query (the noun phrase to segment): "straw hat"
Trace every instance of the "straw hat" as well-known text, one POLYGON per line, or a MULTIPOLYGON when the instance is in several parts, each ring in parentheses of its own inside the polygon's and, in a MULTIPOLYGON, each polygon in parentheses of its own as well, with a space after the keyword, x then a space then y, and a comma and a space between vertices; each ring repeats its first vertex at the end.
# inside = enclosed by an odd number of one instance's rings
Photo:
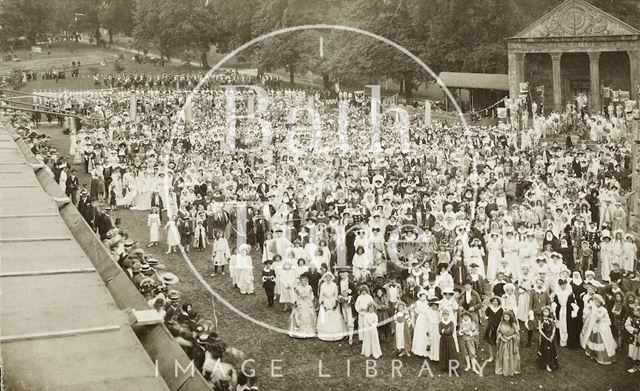
POLYGON ((166 285, 171 285, 175 284, 179 282, 179 278, 174 274, 169 272, 166 272, 159 276, 166 285))

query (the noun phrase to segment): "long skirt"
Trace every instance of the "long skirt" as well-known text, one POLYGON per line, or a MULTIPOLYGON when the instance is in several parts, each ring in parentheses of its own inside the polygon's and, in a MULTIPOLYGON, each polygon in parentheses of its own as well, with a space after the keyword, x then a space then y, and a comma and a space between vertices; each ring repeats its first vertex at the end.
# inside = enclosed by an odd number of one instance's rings
POLYGON ((590 357, 600 364, 607 365, 613 363, 614 359, 614 356, 609 356, 605 349, 604 340, 599 332, 592 332, 589 337, 585 349, 585 353, 590 357))
POLYGON ((520 373, 520 364, 521 364, 518 344, 520 339, 512 339, 506 342, 499 340, 498 339, 496 352, 495 371, 496 375, 512 376, 520 373))
POLYGON ((547 365, 551 370, 555 370, 559 367, 558 352, 557 346, 555 340, 551 341, 551 342, 544 338, 541 338, 537 353, 537 364, 540 369, 546 369, 547 365))
POLYGON ((442 335, 440 339, 439 346, 439 366, 442 371, 449 371, 449 360, 457 360, 457 353, 454 339, 452 335, 442 335))
POLYGON ((316 331, 317 319, 315 311, 313 307, 313 302, 298 302, 292 311, 290 318, 289 331, 289 336, 296 338, 310 338, 316 336, 316 331))
POLYGON ((326 310, 321 306, 318 316, 317 330, 319 339, 325 341, 337 341, 343 339, 347 334, 346 326, 341 312, 339 306, 335 308, 326 310))

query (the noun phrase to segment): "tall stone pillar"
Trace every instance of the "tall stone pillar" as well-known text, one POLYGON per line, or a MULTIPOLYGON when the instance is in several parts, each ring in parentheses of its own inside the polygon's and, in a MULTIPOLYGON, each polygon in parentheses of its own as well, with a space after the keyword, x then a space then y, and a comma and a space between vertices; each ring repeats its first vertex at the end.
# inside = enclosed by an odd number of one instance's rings
POLYGON ((600 112, 602 110, 601 103, 600 83, 599 68, 599 64, 600 52, 587 52, 590 60, 590 70, 591 94, 590 101, 591 112, 596 113, 600 112))
POLYGON ((640 83, 640 51, 628 51, 627 53, 629 57, 630 63, 630 95, 632 100, 638 100, 638 86, 640 83))
POLYGON ((508 68, 509 90, 509 98, 514 99, 518 97, 519 87, 518 69, 517 58, 517 53, 508 53, 508 68))
POLYGON ((552 61, 553 87, 554 110, 558 112, 562 112, 562 102, 561 79, 561 59, 562 53, 550 53, 552 61))
POLYGON ((518 81, 518 83, 522 83, 525 82, 525 57, 526 53, 516 53, 516 66, 518 81))

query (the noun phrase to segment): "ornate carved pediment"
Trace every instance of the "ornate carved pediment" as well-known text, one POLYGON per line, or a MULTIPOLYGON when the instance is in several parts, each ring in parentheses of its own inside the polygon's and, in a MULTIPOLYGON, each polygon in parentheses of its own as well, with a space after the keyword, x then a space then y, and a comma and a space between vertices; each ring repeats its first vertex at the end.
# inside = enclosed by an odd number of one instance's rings
POLYGON ((570 37, 620 35, 639 35, 640 31, 592 5, 582 0, 567 0, 517 35, 515 38, 570 37))

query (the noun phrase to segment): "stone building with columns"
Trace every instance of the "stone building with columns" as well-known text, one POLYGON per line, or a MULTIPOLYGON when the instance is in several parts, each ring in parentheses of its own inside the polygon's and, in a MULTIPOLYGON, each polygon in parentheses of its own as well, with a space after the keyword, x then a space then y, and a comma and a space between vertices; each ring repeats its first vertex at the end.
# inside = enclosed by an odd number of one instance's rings
POLYGON ((530 90, 544 85, 543 101, 546 113, 552 110, 560 111, 569 101, 574 101, 575 96, 584 93, 588 98, 588 110, 602 111, 601 86, 609 87, 613 90, 629 91, 632 100, 638 99, 638 86, 640 82, 640 31, 583 0, 567 0, 515 36, 507 39, 510 97, 517 98, 520 92, 519 83, 529 82, 530 90))

